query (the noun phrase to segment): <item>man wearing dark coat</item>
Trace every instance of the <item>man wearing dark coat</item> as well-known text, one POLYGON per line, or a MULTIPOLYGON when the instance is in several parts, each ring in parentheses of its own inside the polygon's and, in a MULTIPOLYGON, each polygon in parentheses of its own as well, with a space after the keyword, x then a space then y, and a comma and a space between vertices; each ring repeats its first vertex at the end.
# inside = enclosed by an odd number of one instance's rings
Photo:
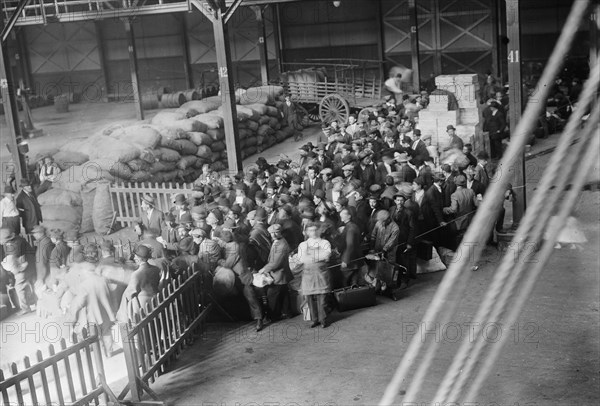
POLYGON ((340 213, 340 217, 343 229, 339 239, 340 243, 338 249, 341 253, 341 269, 343 277, 343 287, 350 286, 358 283, 358 271, 361 265, 358 259, 362 256, 361 245, 361 230, 352 220, 351 212, 347 209, 343 209, 340 213))
POLYGON ((152 256, 151 249, 145 245, 139 244, 134 251, 134 260, 138 266, 137 270, 132 274, 128 285, 123 294, 117 317, 120 322, 127 322, 130 316, 129 311, 129 302, 132 302, 131 310, 134 314, 145 308, 146 304, 158 293, 161 273, 159 268, 148 263, 148 261, 152 256))
POLYGON ((430 156, 426 146, 425 142, 421 140, 421 129, 413 129, 413 135, 415 139, 410 147, 412 151, 411 155, 413 158, 418 156, 425 161, 430 158, 430 156))
POLYGON ((16 198, 16 205, 24 227, 27 234, 31 234, 33 228, 43 221, 42 216, 41 208, 30 182, 26 179, 21 179, 21 189, 16 198))
POLYGON ((324 190, 324 183, 322 179, 318 177, 318 168, 310 165, 307 169, 307 178, 303 182, 302 188, 303 190, 303 194, 308 197, 312 199, 316 190, 324 190))
MULTIPOLYGON (((141 213, 139 221, 146 229, 152 231, 154 235, 158 236, 162 235, 163 216, 162 212, 155 208, 155 198, 149 195, 144 195, 141 199, 141 213)), ((136 232, 141 236, 143 230, 138 228, 136 232)))
POLYGON ((483 126, 483 131, 488 132, 490 141, 491 157, 494 159, 499 159, 502 155, 502 142, 504 130, 506 126, 506 121, 504 116, 500 110, 499 112, 499 103, 493 100, 490 104, 491 113, 485 120, 483 126))
POLYGON ((443 215, 443 198, 441 184, 443 182, 443 178, 440 174, 435 174, 433 185, 425 191, 421 206, 421 213, 423 220, 421 233, 430 232, 423 238, 433 242, 433 246, 443 246, 443 229, 437 228, 446 226, 443 215))

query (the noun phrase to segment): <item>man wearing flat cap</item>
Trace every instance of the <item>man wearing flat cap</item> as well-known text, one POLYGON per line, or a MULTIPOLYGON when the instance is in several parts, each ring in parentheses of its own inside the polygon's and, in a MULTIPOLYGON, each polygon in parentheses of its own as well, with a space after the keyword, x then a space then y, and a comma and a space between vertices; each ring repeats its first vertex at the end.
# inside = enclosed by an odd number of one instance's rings
POLYGON ((221 257, 221 248, 217 242, 211 239, 207 233, 202 229, 197 228, 191 231, 190 235, 192 236, 195 246, 197 246, 198 256, 200 267, 205 267, 207 271, 213 273, 221 257))
POLYGON ((317 144, 317 148, 316 149, 317 155, 316 159, 318 164, 321 168, 326 168, 331 166, 331 160, 326 154, 326 144, 322 142, 317 144))
POLYGON ((367 188, 376 183, 376 168, 372 161, 372 156, 373 154, 371 150, 364 150, 359 153, 358 157, 360 162, 356 167, 354 173, 354 177, 359 180, 363 187, 367 188))
POLYGON ((451 206, 443 208, 443 212, 455 219, 454 221, 456 233, 456 245, 459 245, 475 213, 475 210, 479 203, 479 202, 473 190, 466 187, 467 182, 465 176, 461 174, 455 177, 454 182, 456 186, 456 190, 451 196, 451 206))
POLYGON ((158 293, 161 273, 159 268, 148 263, 152 256, 151 249, 144 245, 140 244, 135 248, 134 255, 134 260, 137 265, 137 269, 132 274, 128 285, 123 294, 117 317, 120 322, 128 322, 130 316, 129 307, 130 305, 133 314, 139 313, 140 309, 145 309, 147 303, 158 293))
POLYGON ((41 208, 36 196, 31 185, 30 181, 26 179, 22 179, 20 185, 21 189, 16 198, 16 206, 19 212, 24 229, 27 234, 31 234, 34 227, 38 225, 43 221, 41 208))
POLYGON ((35 240, 37 245, 36 258, 36 278, 35 285, 36 291, 42 291, 46 289, 46 281, 50 274, 50 259, 54 246, 50 238, 46 233, 45 227, 38 225, 31 230, 31 233, 35 240))
MULTIPOLYGON (((147 229, 152 231, 156 236, 161 235, 162 231, 162 225, 164 216, 162 212, 155 208, 156 202, 154 197, 146 194, 141 197, 141 212, 139 222, 147 229)), ((141 231, 138 227, 136 231, 139 237, 142 233, 141 231)))
POLYGON ((247 219, 250 225, 251 229, 249 233, 247 252, 248 264, 249 267, 256 270, 261 268, 267 263, 271 243, 270 236, 267 230, 265 223, 267 219, 266 211, 262 208, 256 210, 249 213, 247 219))

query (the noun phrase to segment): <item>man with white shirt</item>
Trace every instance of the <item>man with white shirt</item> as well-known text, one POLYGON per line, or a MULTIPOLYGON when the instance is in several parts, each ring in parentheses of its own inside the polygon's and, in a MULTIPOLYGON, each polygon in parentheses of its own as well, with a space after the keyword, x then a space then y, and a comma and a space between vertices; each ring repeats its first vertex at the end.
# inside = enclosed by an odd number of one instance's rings
POLYGON ((342 195, 343 182, 343 178, 338 176, 339 177, 335 177, 332 181, 332 185, 333 183, 332 189, 326 192, 327 201, 332 202, 336 202, 342 195))
POLYGON ((356 116, 352 113, 349 117, 349 123, 347 127, 346 128, 346 133, 350 135, 353 139, 356 132, 357 134, 360 129, 358 124, 356 116))
MULTIPOLYGON (((153 196, 148 195, 144 195, 141 199, 141 212, 139 221, 144 227, 146 229, 150 231, 155 235, 162 235, 163 213, 155 208, 155 200, 153 196)), ((137 234, 141 236, 141 230, 136 229, 137 234)))
POLYGON ((3 192, 4 196, 0 201, 0 212, 2 224, 2 228, 7 228, 13 231, 16 235, 20 235, 20 221, 19 212, 16 205, 14 197, 15 193, 14 189, 10 185, 6 185, 3 192))

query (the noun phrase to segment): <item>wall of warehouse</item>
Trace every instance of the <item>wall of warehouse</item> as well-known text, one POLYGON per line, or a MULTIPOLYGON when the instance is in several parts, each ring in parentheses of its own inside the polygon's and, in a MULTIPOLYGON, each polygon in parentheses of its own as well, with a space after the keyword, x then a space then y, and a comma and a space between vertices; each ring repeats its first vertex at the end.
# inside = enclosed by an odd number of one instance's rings
MULTIPOLYGON (((36 94, 79 93, 87 100, 99 100, 108 96, 113 100, 132 96, 126 35, 122 21, 115 19, 21 27, 17 29, 22 48, 12 44, 10 52, 22 59, 11 58, 17 78, 28 78, 36 94), (22 66, 28 66, 29 74, 22 74, 22 66)), ((330 1, 307 0, 302 2, 279 4, 281 51, 285 71, 302 67, 296 63, 314 63, 309 59, 346 58, 384 60, 387 68, 396 64, 411 65, 409 0, 343 0, 338 8, 330 1)), ((418 0, 418 8, 421 81, 425 80, 432 74, 496 71, 500 61, 494 59, 494 47, 501 43, 493 11, 501 0, 462 0, 456 3, 437 0, 418 0)), ((165 86, 178 91, 188 88, 184 65, 184 35, 186 35, 193 82, 196 87, 217 84, 216 56, 212 26, 200 11, 189 13, 138 17, 134 21, 142 94, 165 86)), ((544 64, 566 19, 571 1, 555 0, 530 0, 522 2, 522 55, 525 78, 534 77, 544 64)), ((238 86, 246 87, 260 83, 258 30, 254 12, 249 7, 238 7, 229 24, 234 80, 238 86)), ((279 72, 275 36, 275 6, 269 6, 265 14, 270 76, 275 81, 279 72)), ((568 57, 571 62, 586 59, 589 48, 588 24, 583 22, 575 46, 568 57)))

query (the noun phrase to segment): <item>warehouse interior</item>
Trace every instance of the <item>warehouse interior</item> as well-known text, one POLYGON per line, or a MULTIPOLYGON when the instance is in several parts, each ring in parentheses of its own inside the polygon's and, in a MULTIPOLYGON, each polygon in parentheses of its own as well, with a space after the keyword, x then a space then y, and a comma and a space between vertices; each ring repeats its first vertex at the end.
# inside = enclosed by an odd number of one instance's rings
MULTIPOLYGON (((248 150, 246 128, 238 123, 240 90, 281 85, 288 72, 310 68, 323 69, 328 80, 338 79, 339 65, 352 66, 352 80, 381 87, 395 65, 412 69, 413 76, 406 93, 417 94, 441 75, 476 75, 481 87, 489 74, 512 89, 536 88, 576 0, 64 0, 2 0, 2 36, 2 101, 0 118, 2 181, 17 181, 35 172, 38 159, 72 144, 71 151, 94 136, 120 126, 148 124, 164 111, 173 112, 181 102, 166 103, 181 92, 199 99, 218 98, 222 124, 212 162, 220 161, 231 175, 247 170, 260 155, 274 164, 282 154, 297 160, 299 146, 292 134, 248 150), (507 59, 512 44, 509 38, 519 38, 518 76, 507 59), (518 8, 517 20, 511 19, 511 6, 518 8), (58 103, 68 99, 66 108, 58 103)), ((219 405, 237 404, 268 405, 370 405, 379 402, 417 330, 445 275, 441 272, 424 275, 399 302, 378 298, 378 306, 361 311, 336 314, 333 329, 325 332, 307 328, 300 315, 256 334, 248 323, 209 323, 204 331, 177 350, 174 360, 135 393, 123 355, 103 360, 107 383, 116 395, 133 396, 134 404, 219 405)), ((594 189, 582 193, 575 210, 589 242, 584 250, 559 250, 515 325, 501 327, 498 332, 512 337, 476 399, 463 399, 463 404, 498 405, 529 405, 596 404, 600 399, 598 315, 598 256, 600 199, 594 189)), ((442 342, 441 359, 427 376, 420 375, 423 400, 432 398, 459 348, 459 340, 447 338, 457 332, 466 338, 479 301, 484 299, 501 257, 497 249, 487 246, 467 287, 464 300, 456 309, 458 317, 445 325, 423 326, 426 338, 442 342)), ((579 25, 571 49, 565 55, 561 75, 585 81, 600 44, 597 21, 585 19, 579 25)), ((529 147, 531 166, 521 159, 523 187, 531 192, 519 196, 524 206, 538 186, 537 182, 560 141, 560 134, 529 147)), ((3 321, 0 369, 5 371, 32 348, 46 350, 48 341, 13 336, 4 341, 9 321, 17 326, 20 320, 3 321)), ((321 130, 318 104, 306 107, 311 119, 302 131, 303 141, 317 143, 321 130)), ((406 382, 393 404, 422 404, 413 399, 407 403, 401 397, 410 390, 406 382)), ((525 110, 525 91, 521 100, 510 100, 512 112, 525 110)), ((126 226, 115 238, 136 238, 126 226)), ((361 109, 351 104, 350 112, 358 114, 361 109)), ((186 180, 201 173, 197 167, 186 180)), ((23 326, 37 323, 29 318, 23 326)))

